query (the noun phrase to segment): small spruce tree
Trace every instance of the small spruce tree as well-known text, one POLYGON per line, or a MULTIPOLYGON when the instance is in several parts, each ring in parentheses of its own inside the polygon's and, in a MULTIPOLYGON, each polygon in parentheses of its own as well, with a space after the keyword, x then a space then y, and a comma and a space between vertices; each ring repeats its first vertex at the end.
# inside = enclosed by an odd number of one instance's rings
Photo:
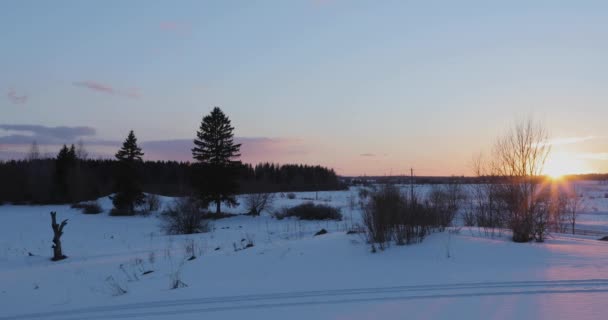
POLYGON ((217 215, 221 214, 220 206, 222 202, 232 206, 238 205, 235 195, 238 190, 238 179, 241 162, 237 160, 241 144, 234 143, 233 136, 234 128, 228 118, 219 107, 215 107, 210 114, 203 117, 200 127, 197 133, 197 137, 194 141, 195 146, 192 150, 193 158, 199 163, 195 167, 194 186, 198 193, 200 200, 205 204, 215 203, 217 215))
POLYGON ((118 161, 116 169, 116 180, 114 190, 115 194, 112 198, 114 208, 111 212, 115 215, 134 215, 136 206, 143 204, 145 198, 139 181, 138 166, 142 161, 143 151, 137 144, 137 139, 133 131, 131 130, 122 147, 115 155, 118 161))

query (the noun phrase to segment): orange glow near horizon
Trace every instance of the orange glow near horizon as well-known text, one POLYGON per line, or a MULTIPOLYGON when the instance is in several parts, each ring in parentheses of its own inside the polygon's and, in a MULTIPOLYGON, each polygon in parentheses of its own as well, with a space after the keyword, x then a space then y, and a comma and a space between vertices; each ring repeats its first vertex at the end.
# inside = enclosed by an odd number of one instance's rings
POLYGON ((548 157, 544 167, 543 173, 548 176, 554 179, 559 179, 565 175, 572 174, 583 174, 591 172, 584 160, 579 158, 574 154, 563 152, 558 152, 554 153, 550 153, 548 157))

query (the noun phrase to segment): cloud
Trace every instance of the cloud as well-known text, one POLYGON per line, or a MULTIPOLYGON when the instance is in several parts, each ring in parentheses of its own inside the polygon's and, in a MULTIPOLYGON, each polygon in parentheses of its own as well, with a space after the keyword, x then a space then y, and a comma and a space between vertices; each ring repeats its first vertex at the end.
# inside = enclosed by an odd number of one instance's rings
MULTIPOLYGON (((309 147, 302 141, 298 139, 272 138, 258 137, 235 137, 235 143, 241 143, 241 161, 248 163, 271 162, 293 162, 292 158, 297 158, 309 152, 309 147)), ((163 160, 192 161, 192 157, 191 150, 194 146, 193 139, 174 139, 170 140, 144 141, 141 144, 146 159, 155 160, 163 160)))
MULTIPOLYGON (((23 158, 32 142, 36 141, 42 149, 56 151, 61 144, 73 143, 82 139, 91 156, 105 158, 112 157, 123 141, 95 139, 96 129, 84 126, 76 127, 50 127, 34 125, 15 124, 17 125, 0 124, 0 159, 23 158), (3 131, 9 133, 3 136, 3 131)), ((306 163, 307 157, 311 155, 312 145, 300 139, 254 137, 235 137, 235 143, 242 143, 240 160, 246 163, 274 162, 281 163, 306 163)), ((192 161, 191 150, 194 146, 193 139, 173 139, 169 140, 139 140, 144 153, 144 160, 159 160, 192 161)))
POLYGON ((24 104, 27 102, 28 96, 24 94, 20 95, 18 95, 16 91, 12 88, 11 87, 8 91, 6 96, 11 103, 19 105, 20 104, 24 104))
POLYGON ((570 144, 574 144, 584 142, 598 138, 595 136, 585 136, 583 137, 571 137, 561 138, 549 139, 547 143, 543 144, 545 146, 566 145, 570 144))
POLYGON ((92 127, 82 126, 70 127, 66 126, 50 127, 39 125, 13 124, 0 124, 0 130, 7 132, 9 135, 0 136, 0 144, 14 145, 27 144, 31 143, 33 141, 43 144, 65 143, 74 141, 79 138, 93 136, 96 134, 96 130, 92 127))
POLYGON ((588 153, 578 154, 577 157, 582 159, 597 160, 608 160, 608 152, 605 152, 601 153, 588 153))
POLYGON ((360 156, 365 157, 375 157, 376 155, 372 153, 363 153, 361 154, 360 155, 360 156))
POLYGON ((181 35, 190 33, 192 28, 190 24, 176 21, 164 21, 159 24, 159 27, 162 31, 169 32, 177 34, 181 34, 181 35))
POLYGON ((109 85, 105 84, 95 81, 77 81, 73 82, 73 86, 82 87, 99 92, 114 95, 124 96, 132 98, 140 98, 141 96, 139 90, 136 88, 131 88, 123 90, 124 89, 117 89, 109 85))

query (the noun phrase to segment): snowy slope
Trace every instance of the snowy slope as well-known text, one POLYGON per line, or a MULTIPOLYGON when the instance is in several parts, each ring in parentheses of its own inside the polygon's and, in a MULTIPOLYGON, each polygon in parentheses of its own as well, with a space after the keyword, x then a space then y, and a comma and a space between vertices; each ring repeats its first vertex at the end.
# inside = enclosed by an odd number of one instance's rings
MULTIPOLYGON (((307 222, 288 219, 276 220, 266 215, 259 217, 242 216, 214 221, 214 231, 204 234, 185 236, 166 236, 160 233, 158 217, 110 217, 106 214, 84 215, 66 206, 0 206, 0 319, 198 319, 202 316, 213 319, 455 319, 544 319, 601 319, 608 309, 603 302, 608 296, 608 244, 583 236, 554 235, 545 243, 514 244, 504 235, 489 235, 476 228, 433 234, 418 245, 395 247, 373 254, 360 235, 345 233, 359 218, 358 209, 351 211, 349 203, 356 190, 318 193, 318 201, 341 207, 346 220, 339 222, 307 222), (60 219, 70 218, 63 240, 67 260, 56 262, 49 261, 51 233, 49 213, 56 210, 60 219), (177 273, 187 288, 169 289, 177 273), (240 251, 242 239, 254 241, 255 247, 240 251), (194 245, 196 259, 188 261, 187 247, 194 245), (316 238, 312 235, 322 227, 330 233, 316 238), (128 292, 117 295, 117 286, 128 292), (155 271, 144 276, 143 271, 155 271)), ((581 217, 581 224, 592 222, 603 228, 607 225, 604 197, 589 198, 606 187, 593 185, 585 195, 599 210, 587 214, 595 220, 581 217)), ((297 193, 297 199, 278 198, 276 207, 294 205, 317 197, 316 193, 297 193)), ((107 198, 101 202, 107 211, 111 205, 107 198)), ((236 213, 245 212, 243 207, 228 209, 236 213)))

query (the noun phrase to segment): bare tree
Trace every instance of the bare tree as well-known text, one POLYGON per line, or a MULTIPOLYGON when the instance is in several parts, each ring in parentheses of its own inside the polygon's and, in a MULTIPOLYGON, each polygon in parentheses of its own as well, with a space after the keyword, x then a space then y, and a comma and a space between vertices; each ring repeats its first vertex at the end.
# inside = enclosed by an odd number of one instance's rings
POLYGON ((245 204, 249 215, 255 216, 259 216, 263 210, 267 210, 271 209, 274 199, 274 195, 270 193, 256 193, 254 194, 249 194, 245 195, 245 204))
POLYGON ((40 159, 41 157, 40 150, 37 141, 34 140, 27 155, 27 160, 31 161, 40 159))
POLYGON ((87 160, 88 156, 88 152, 85 147, 84 144, 83 140, 82 139, 78 141, 76 149, 76 155, 79 160, 87 160))
POLYGON ((55 261, 61 260, 67 258, 62 252, 62 247, 60 239, 63 234, 63 228, 67 225, 68 219, 63 220, 60 224, 57 224, 56 219, 56 212, 51 212, 50 215, 51 215, 52 223, 51 225, 54 233, 53 241, 53 256, 52 260, 55 261))
POLYGON ((526 242, 533 238, 543 242, 546 225, 544 222, 548 220, 546 216, 549 212, 543 204, 543 200, 538 197, 541 179, 545 162, 550 151, 550 145, 548 141, 548 135, 543 125, 532 120, 528 120, 517 124, 502 137, 498 139, 494 146, 492 156, 488 161, 481 161, 476 165, 477 175, 491 177, 497 180, 488 184, 487 194, 499 202, 496 208, 506 219, 507 224, 513 233, 513 242, 526 242))
POLYGON ((572 192, 567 195, 566 206, 565 210, 567 219, 571 227, 572 234, 575 234, 575 230, 577 217, 580 212, 584 209, 584 198, 580 197, 577 191, 576 187, 573 181, 572 186, 572 192))

